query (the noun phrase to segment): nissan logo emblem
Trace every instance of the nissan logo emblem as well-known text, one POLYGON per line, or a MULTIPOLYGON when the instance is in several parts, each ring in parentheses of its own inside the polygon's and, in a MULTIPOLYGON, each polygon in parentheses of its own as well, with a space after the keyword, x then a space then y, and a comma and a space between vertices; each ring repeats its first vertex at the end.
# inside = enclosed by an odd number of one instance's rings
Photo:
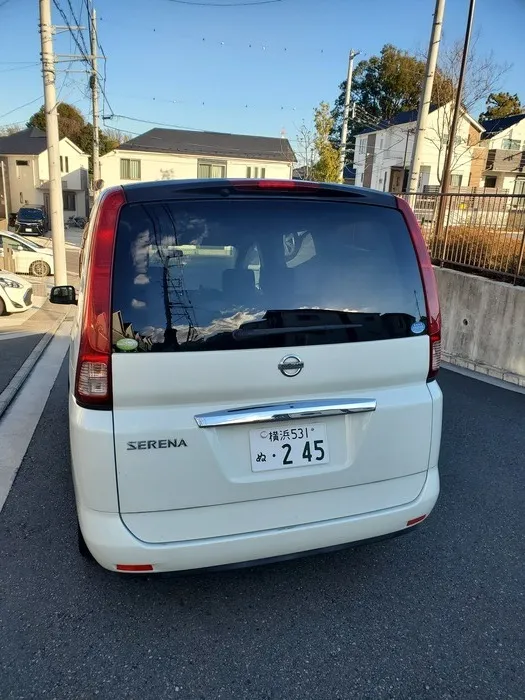
POLYGON ((303 360, 294 355, 288 355, 281 360, 278 365, 278 369, 284 376, 289 377, 294 377, 298 375, 302 370, 304 366, 303 360))

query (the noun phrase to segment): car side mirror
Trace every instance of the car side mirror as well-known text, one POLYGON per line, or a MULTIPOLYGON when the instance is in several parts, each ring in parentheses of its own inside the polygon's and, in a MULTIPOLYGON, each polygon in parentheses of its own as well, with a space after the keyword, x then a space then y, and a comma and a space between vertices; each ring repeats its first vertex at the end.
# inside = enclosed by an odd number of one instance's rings
POLYGON ((56 286, 51 289, 50 296, 50 302, 56 304, 75 305, 77 304, 76 291, 74 287, 70 285, 62 285, 60 286, 56 286))

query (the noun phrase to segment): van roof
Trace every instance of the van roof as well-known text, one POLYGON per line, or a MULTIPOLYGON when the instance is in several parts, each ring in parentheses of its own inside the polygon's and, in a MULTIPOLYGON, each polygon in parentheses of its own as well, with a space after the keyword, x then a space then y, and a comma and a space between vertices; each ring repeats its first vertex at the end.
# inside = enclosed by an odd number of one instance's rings
POLYGON ((261 194, 269 195, 279 193, 285 196, 306 195, 306 194, 347 198, 357 203, 376 205, 387 207, 396 208, 396 199, 394 195, 376 190, 366 188, 333 183, 324 183, 290 180, 226 179, 194 179, 133 183, 122 186, 128 203, 132 203, 148 201, 159 201, 167 198, 174 199, 190 195, 205 194, 236 194, 259 190, 261 194))

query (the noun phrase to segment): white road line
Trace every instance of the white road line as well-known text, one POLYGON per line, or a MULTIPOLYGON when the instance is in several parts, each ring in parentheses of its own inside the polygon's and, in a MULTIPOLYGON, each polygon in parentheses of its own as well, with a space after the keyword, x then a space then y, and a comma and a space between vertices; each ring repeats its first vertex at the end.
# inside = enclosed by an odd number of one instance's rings
POLYGON ((5 414, 0 423, 0 444, 2 448, 0 452, 0 512, 3 507, 36 428, 69 346, 69 336, 72 322, 67 322, 62 324, 12 404, 5 414))

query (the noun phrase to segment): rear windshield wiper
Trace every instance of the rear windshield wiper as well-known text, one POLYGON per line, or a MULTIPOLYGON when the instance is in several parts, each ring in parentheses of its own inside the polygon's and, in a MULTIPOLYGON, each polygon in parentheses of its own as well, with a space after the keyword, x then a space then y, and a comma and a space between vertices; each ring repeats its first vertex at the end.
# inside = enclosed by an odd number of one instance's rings
POLYGON ((348 329, 362 328, 364 324, 353 323, 351 324, 338 324, 294 326, 271 328, 239 329, 232 332, 232 337, 236 340, 251 338, 285 334, 290 333, 300 333, 311 332, 330 331, 348 329))

